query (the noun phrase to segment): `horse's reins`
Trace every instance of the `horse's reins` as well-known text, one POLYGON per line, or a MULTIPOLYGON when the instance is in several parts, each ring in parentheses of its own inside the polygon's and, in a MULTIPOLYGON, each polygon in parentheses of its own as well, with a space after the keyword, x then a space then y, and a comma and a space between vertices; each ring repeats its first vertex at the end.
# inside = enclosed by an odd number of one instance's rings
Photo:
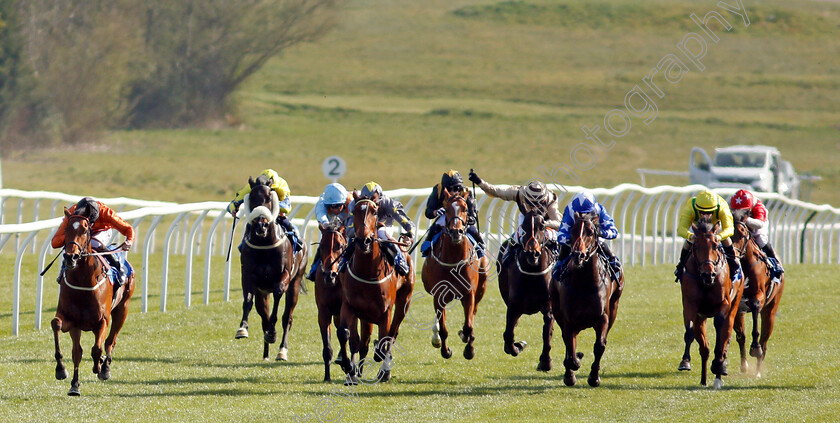
MULTIPOLYGON (((96 252, 90 253, 86 251, 90 248, 92 237, 90 228, 86 228, 87 241, 84 247, 75 241, 71 241, 71 245, 77 245, 81 251, 79 255, 82 258, 92 256, 97 256, 114 254, 120 250, 116 250, 103 252, 96 252)), ((64 271, 62 279, 66 286, 73 289, 84 291, 93 291, 99 288, 107 279, 107 273, 104 271, 100 273, 100 277, 95 285, 91 287, 84 287, 71 284, 67 278, 67 271, 64 271)), ((62 251, 66 251, 66 244, 62 249, 62 251)), ((49 269, 49 265, 41 275, 49 269)))
MULTIPOLYGON (((548 266, 543 270, 539 272, 532 272, 526 271, 522 269, 521 264, 517 255, 514 261, 516 262, 517 268, 519 272, 525 275, 535 276, 539 276, 544 275, 551 271, 554 262, 550 262, 548 266)), ((536 244, 536 238, 534 234, 534 214, 531 217, 531 233, 529 238, 522 243, 523 247, 530 241, 533 240, 536 244)))
MULTIPOLYGON (((383 278, 378 280, 367 279, 360 277, 353 273, 352 268, 353 263, 352 258, 347 265, 347 270, 351 277, 356 280, 363 283, 368 284, 376 285, 384 283, 392 277, 394 273, 394 269, 383 278)), ((377 205, 372 199, 364 198, 356 202, 356 206, 363 203, 371 203, 372 207, 368 208, 374 211, 374 218, 377 210, 377 205)), ((388 240, 381 240, 377 239, 374 229, 374 240, 381 242, 390 242, 402 245, 404 244, 388 240)), ((367 211, 364 216, 363 226, 367 228, 368 220, 368 215, 367 211)))

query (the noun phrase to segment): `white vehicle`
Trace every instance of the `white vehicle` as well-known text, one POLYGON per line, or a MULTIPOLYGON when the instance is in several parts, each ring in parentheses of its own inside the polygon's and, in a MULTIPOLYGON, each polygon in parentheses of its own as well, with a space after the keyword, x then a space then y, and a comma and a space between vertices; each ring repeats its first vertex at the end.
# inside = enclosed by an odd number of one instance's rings
POLYGON ((719 187, 730 187, 747 188, 755 191, 766 192, 777 192, 792 198, 797 198, 799 191, 799 180, 791 164, 780 158, 780 153, 776 147, 736 145, 728 147, 715 149, 714 161, 711 160, 704 149, 696 147, 692 149, 689 168, 689 176, 691 183, 704 185, 712 188, 719 187))

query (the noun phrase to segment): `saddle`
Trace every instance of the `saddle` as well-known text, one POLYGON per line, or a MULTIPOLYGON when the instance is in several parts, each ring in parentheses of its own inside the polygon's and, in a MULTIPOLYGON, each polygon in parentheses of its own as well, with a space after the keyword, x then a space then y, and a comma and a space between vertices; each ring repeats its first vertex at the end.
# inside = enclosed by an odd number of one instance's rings
MULTIPOLYGON (((127 260, 125 252, 118 252, 113 254, 96 256, 102 265, 111 285, 115 287, 113 295, 112 305, 112 309, 119 303, 123 296, 124 290, 123 288, 129 277, 134 273, 133 268, 127 260)), ((114 251, 118 248, 116 245, 110 245, 102 252, 114 251)))

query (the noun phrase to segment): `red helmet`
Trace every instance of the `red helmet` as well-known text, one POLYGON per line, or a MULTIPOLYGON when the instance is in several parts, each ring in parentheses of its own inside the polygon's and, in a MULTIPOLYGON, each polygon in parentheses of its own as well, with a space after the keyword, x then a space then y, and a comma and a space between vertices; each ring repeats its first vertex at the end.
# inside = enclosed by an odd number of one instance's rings
POLYGON ((754 198, 753 194, 749 190, 741 189, 734 194, 730 201, 730 208, 734 210, 743 209, 751 209, 754 204, 754 198))

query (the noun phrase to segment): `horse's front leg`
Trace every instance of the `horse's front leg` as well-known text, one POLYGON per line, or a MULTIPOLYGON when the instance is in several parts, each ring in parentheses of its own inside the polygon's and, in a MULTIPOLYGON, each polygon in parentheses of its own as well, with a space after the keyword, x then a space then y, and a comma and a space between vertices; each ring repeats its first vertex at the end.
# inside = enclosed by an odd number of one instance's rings
POLYGON ((239 328, 236 333, 235 339, 246 338, 249 336, 248 329, 248 316, 254 304, 254 296, 252 292, 247 288, 245 283, 243 281, 243 293, 242 316, 239 328))
POLYGON ((432 345, 440 349, 441 356, 446 359, 452 358, 452 350, 447 346, 448 333, 448 329, 446 326, 446 310, 436 298, 434 304, 435 310, 436 322, 432 329, 432 345))
POLYGON ((591 368, 590 374, 587 381, 590 386, 597 387, 600 385, 600 363, 606 348, 608 329, 609 331, 609 317, 606 313, 601 316, 602 319, 593 327, 596 334, 596 337, 593 349, 594 359, 591 368))
POLYGON ((256 310, 261 319, 264 336, 264 343, 263 360, 268 360, 269 344, 276 342, 276 333, 273 329, 273 325, 270 324, 269 305, 268 303, 269 299, 269 295, 262 292, 257 292, 255 295, 255 300, 256 310), (273 334, 269 332, 274 332, 273 334))
POLYGON ((551 346, 551 340, 553 335, 554 325, 554 319, 551 308, 552 307, 548 306, 542 311, 544 321, 542 337, 543 341, 543 348, 537 368, 538 371, 543 371, 547 372, 551 370, 552 366, 552 362, 550 354, 551 346))
POLYGON ((80 396, 79 384, 80 386, 79 377, 79 368, 83 352, 80 341, 81 339, 81 330, 77 328, 71 328, 70 333, 73 345, 72 353, 74 365, 74 374, 71 383, 71 387, 68 393, 69 396, 80 396))
POLYGON ((279 351, 277 356, 277 360, 288 361, 288 338, 293 322, 293 313, 298 300, 299 290, 294 288, 300 286, 300 279, 294 284, 290 284, 287 290, 284 311, 282 318, 283 332, 279 351))
POLYGON ((701 386, 707 386, 707 375, 709 352, 708 340, 706 336, 706 332, 705 328, 706 324, 706 319, 701 317, 697 317, 693 324, 694 328, 694 334, 699 346, 699 352, 701 356, 701 362, 702 366, 701 373, 701 386))
POLYGON ((750 348, 750 356, 757 358, 763 356, 762 348, 759 343, 759 317, 761 310, 761 303, 758 299, 748 300, 748 305, 752 314, 753 327, 752 330, 752 342, 750 348))
POLYGON ((474 292, 468 292, 461 298, 465 319, 463 329, 459 333, 461 340, 466 343, 466 344, 463 354, 466 359, 470 360, 475 356, 474 345, 475 338, 474 333, 475 301, 474 292))
POLYGON ((63 320, 58 314, 51 322, 51 326, 53 330, 54 334, 55 357, 56 361, 55 376, 57 380, 62 380, 67 378, 68 374, 63 362, 63 356, 61 352, 59 335, 62 328, 63 320))
POLYGON ((391 344, 393 340, 391 337, 391 310, 389 309, 384 315, 378 327, 378 332, 379 338, 375 345, 375 350, 374 359, 378 362, 383 362, 377 374, 377 382, 388 382, 391 378, 391 367, 392 363, 391 348, 391 344))
POLYGON ((325 369, 324 382, 327 382, 331 380, 330 373, 330 366, 333 354, 330 336, 330 322, 332 317, 326 307, 318 310, 318 320, 323 346, 322 353, 325 369))
POLYGON ((740 311, 736 315, 734 324, 733 329, 735 333, 735 338, 739 345, 741 364, 741 372, 745 372, 748 370, 748 366, 746 350, 746 340, 744 324, 744 312, 740 311))
POLYGON ((509 305, 506 314, 506 326, 503 335, 505 353, 506 353, 515 357, 524 349, 527 344, 521 341, 516 343, 515 338, 515 329, 518 324, 518 321, 522 314, 522 313, 516 306, 509 305))
POLYGON ((356 326, 358 320, 353 312, 347 304, 343 303, 340 316, 340 325, 337 332, 339 341, 342 347, 339 352, 341 361, 341 366, 346 375, 345 381, 345 385, 353 385, 358 384, 358 378, 356 365, 353 361, 353 355, 358 353, 359 349, 359 339, 356 326), (349 340, 349 348, 346 347, 349 340))
POLYGON ((569 323, 565 322, 560 326, 565 347, 564 368, 565 366, 564 383, 568 386, 574 386, 576 382, 575 372, 579 369, 581 364, 577 353, 576 352, 576 338, 578 331, 571 329, 569 323))
POLYGON ((94 330, 94 343, 91 349, 91 357, 93 361, 93 373, 99 375, 101 370, 103 348, 106 332, 108 328, 109 318, 104 318, 99 322, 99 326, 94 330))
POLYGON ((725 365, 726 351, 725 347, 729 337, 731 336, 731 327, 728 327, 728 317, 722 313, 717 313, 714 317, 714 323, 716 334, 714 354, 714 358, 711 364, 711 371, 715 376, 714 387, 718 390, 722 385, 722 375, 726 374, 725 365))
POLYGON ((685 347, 683 356, 678 368, 678 370, 683 371, 691 370, 690 358, 690 349, 695 337, 694 325, 693 320, 696 312, 693 308, 689 308, 684 305, 684 311, 683 315, 684 319, 684 341, 685 347))

